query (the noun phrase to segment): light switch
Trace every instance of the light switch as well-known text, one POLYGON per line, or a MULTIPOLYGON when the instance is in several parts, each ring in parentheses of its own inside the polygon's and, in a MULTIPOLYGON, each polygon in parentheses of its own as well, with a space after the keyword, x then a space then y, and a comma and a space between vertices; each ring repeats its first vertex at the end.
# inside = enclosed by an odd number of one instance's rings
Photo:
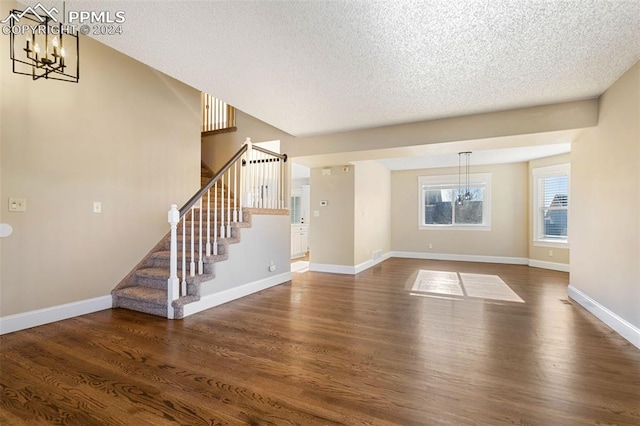
POLYGON ((320 211, 318 210, 314 210, 313 212, 313 216, 316 217, 320 217, 320 211))
POLYGON ((14 212, 25 212, 26 210, 26 199, 16 198, 9 198, 9 211, 14 212))
POLYGON ((93 213, 99 214, 100 212, 101 214, 101 202, 95 201, 93 204, 93 213))

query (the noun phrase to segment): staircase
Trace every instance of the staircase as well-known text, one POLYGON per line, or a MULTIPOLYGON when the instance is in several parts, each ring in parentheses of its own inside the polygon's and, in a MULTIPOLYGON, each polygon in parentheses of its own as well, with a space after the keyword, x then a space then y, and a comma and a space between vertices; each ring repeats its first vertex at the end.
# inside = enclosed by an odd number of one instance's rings
POLYGON ((215 263, 229 259, 229 245, 240 243, 241 229, 251 227, 252 211, 284 208, 283 188, 284 176, 282 165, 287 155, 281 155, 257 147, 253 148, 248 138, 246 143, 218 173, 214 173, 205 164, 201 166, 201 189, 179 211, 174 204, 169 212, 169 221, 172 229, 118 285, 112 292, 113 308, 119 307, 173 319, 184 318, 184 305, 200 300, 200 284, 215 278, 215 263), (243 208, 243 198, 247 201, 243 208))
MULTIPOLYGON (((113 307, 119 307, 160 316, 167 318, 167 281, 170 275, 170 236, 168 233, 142 261, 129 276, 112 291, 113 307)), ((228 245, 240 242, 240 229, 251 227, 251 214, 246 208, 243 213, 243 222, 231 223, 231 236, 222 239, 218 228, 217 254, 208 256, 203 259, 204 269, 203 274, 186 278, 187 288, 187 294, 182 296, 172 303, 176 313, 176 318, 182 318, 182 309, 185 304, 196 301, 200 299, 200 283, 210 280, 215 278, 215 263, 227 260, 228 256, 228 245)), ((228 192, 226 188, 218 188, 217 205, 219 216, 222 197, 226 200, 230 198, 232 202, 231 209, 235 207, 235 195, 228 192)), ((213 172, 207 167, 203 165, 201 169, 201 186, 206 185, 213 176, 213 172)), ((196 208, 193 222, 194 228, 199 228, 199 210, 196 208)), ((194 245, 198 246, 200 242, 200 237, 197 233, 194 237, 194 245)), ((186 252, 186 263, 190 264, 192 260, 190 252, 186 252)), ((186 245, 190 246, 191 234, 186 236, 186 245)), ((186 228, 190 230, 192 220, 186 220, 186 228)), ((178 235, 178 244, 183 243, 182 235, 178 235)), ((182 253, 178 253, 178 261, 182 263, 182 253)), ((206 194, 202 199, 205 204, 208 198, 206 194)), ((214 213, 212 209, 210 213, 211 219, 214 213)), ((207 221, 205 215, 202 221, 207 221)))

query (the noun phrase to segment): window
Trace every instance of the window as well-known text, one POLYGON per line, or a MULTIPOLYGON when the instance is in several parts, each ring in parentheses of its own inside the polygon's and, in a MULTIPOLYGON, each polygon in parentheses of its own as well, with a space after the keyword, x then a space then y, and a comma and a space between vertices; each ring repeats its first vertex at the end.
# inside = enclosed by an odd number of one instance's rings
POLYGON ((533 169, 533 239, 534 245, 545 246, 556 246, 565 247, 568 243, 568 220, 570 168, 569 163, 559 165, 533 169))
POLYGON ((460 205, 455 202, 459 188, 458 175, 426 176, 419 177, 419 229, 471 229, 476 230, 481 229, 486 230, 490 229, 491 185, 491 175, 487 173, 481 174, 471 174, 469 190, 471 197, 460 205))

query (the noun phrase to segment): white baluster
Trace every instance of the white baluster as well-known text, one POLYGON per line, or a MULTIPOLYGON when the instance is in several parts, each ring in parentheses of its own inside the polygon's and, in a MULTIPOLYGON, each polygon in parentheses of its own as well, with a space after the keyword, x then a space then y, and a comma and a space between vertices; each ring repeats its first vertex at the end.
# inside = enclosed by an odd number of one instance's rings
POLYGON ((218 250, 217 235, 218 233, 217 228, 218 206, 217 208, 218 193, 217 195, 218 182, 216 181, 214 185, 214 227, 213 225, 214 233, 214 239, 213 254, 216 255, 218 254, 218 250))
POLYGON ((210 239, 211 235, 210 226, 210 215, 211 193, 211 187, 207 192, 207 230, 206 228, 207 235, 206 252, 206 256, 211 256, 211 244, 210 239))
POLYGON ((239 159, 234 163, 233 168, 234 172, 233 175, 233 179, 234 183, 233 188, 234 188, 233 193, 234 205, 233 216, 233 220, 234 222, 238 222, 238 210, 237 201, 238 199, 237 194, 238 167, 238 163, 239 159))
POLYGON ((186 259, 187 258, 186 253, 186 228, 187 212, 182 219, 182 271, 181 278, 182 276, 181 285, 183 294, 187 293, 186 292, 186 278, 187 274, 186 259))
POLYGON ((228 238, 231 238, 231 187, 232 189, 231 182, 231 169, 228 169, 226 174, 227 176, 227 234, 226 234, 228 238))
POLYGON ((247 137, 245 143, 247 145, 247 149, 245 155, 246 159, 245 170, 245 185, 244 189, 245 205, 249 207, 253 207, 253 203, 251 194, 252 190, 253 177, 252 172, 252 167, 251 163, 253 155, 252 143, 250 138, 247 137))
POLYGON ((195 213, 194 215, 195 209, 195 204, 191 209, 191 227, 190 234, 191 238, 190 247, 190 276, 195 276, 195 245, 194 247, 195 242, 194 227, 195 213))
POLYGON ((276 204, 277 192, 277 182, 275 176, 275 157, 270 157, 270 190, 271 188, 270 195, 270 208, 275 208, 276 204))
POLYGON ((284 188, 282 176, 283 176, 282 169, 282 159, 278 158, 277 163, 278 188, 278 203, 277 208, 282 209, 283 207, 282 203, 283 195, 282 195, 284 188))
POLYGON ((220 178, 221 184, 222 193, 221 196, 221 208, 220 235, 220 239, 225 238, 225 223, 224 225, 225 219, 225 198, 224 193, 225 189, 224 182, 224 175, 220 178))
POLYGON ((180 214, 177 209, 177 205, 173 204, 168 213, 168 221, 170 225, 170 276, 167 285, 167 316, 170 320, 174 318, 174 312, 172 304, 172 301, 178 299, 179 295, 179 279, 177 273, 177 228, 180 218, 180 214))
MULTIPOLYGON (((246 174, 246 159, 244 162, 244 167, 242 158, 246 158, 246 152, 240 160, 239 172, 240 170, 239 185, 240 191, 244 192, 245 184, 244 185, 246 174)), ((239 212, 239 221, 243 223, 243 213, 242 209, 243 205, 244 193, 242 194, 236 194, 236 199, 238 200, 239 206, 238 210, 239 212)))
POLYGON ((199 201, 199 225, 198 234, 199 238, 198 245, 198 275, 203 275, 203 237, 202 233, 203 227, 202 217, 203 203, 202 196, 199 201))

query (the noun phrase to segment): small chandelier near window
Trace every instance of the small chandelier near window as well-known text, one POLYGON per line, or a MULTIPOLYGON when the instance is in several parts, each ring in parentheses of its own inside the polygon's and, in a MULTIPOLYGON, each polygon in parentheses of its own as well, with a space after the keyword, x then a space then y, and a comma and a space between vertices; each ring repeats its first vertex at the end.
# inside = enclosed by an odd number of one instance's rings
POLYGON ((32 76, 33 81, 43 78, 77 83, 79 79, 79 40, 78 35, 71 26, 58 22, 53 13, 57 13, 57 9, 48 10, 39 4, 34 8, 30 7, 24 11, 12 10, 9 16, 2 22, 7 22, 10 29, 10 55, 13 65, 13 73, 32 76))
POLYGON ((459 162, 458 169, 459 180, 458 191, 456 198, 456 204, 460 206, 464 204, 464 201, 468 201, 472 199, 472 195, 470 189, 470 156, 472 152, 468 151, 464 152, 458 152, 458 158, 459 162), (464 189, 463 186, 463 166, 464 168, 464 189))

